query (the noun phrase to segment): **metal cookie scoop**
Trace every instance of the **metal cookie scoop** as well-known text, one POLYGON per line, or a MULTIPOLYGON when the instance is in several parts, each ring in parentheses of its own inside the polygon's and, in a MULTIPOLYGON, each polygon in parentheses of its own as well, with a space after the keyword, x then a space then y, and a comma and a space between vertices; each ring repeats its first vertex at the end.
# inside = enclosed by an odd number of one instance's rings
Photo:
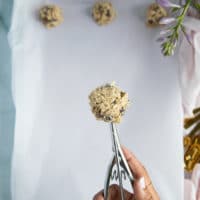
POLYGON ((134 179, 127 162, 124 156, 120 145, 116 123, 120 123, 121 119, 125 112, 129 104, 128 94, 116 86, 114 82, 113 83, 104 85, 97 88, 90 93, 89 97, 91 109, 93 114, 95 115, 96 119, 101 120, 110 124, 111 128, 112 143, 113 149, 114 154, 111 162, 108 168, 107 176, 105 181, 104 194, 104 200, 108 200, 108 197, 110 182, 115 178, 119 185, 121 193, 121 200, 125 200, 124 195, 123 185, 123 181, 127 176, 132 185, 134 179))
POLYGON ((104 199, 107 200, 108 200, 109 187, 111 180, 113 180, 114 176, 118 181, 118 182, 120 189, 121 196, 121 200, 125 200, 123 186, 123 177, 125 177, 127 176, 131 184, 133 184, 134 180, 134 178, 132 174, 128 164, 126 160, 122 150, 121 147, 118 134, 118 131, 115 123, 111 122, 110 125, 111 129, 112 143, 112 149, 114 153, 113 158, 108 168, 107 177, 106 175, 104 190, 104 199), (114 169, 115 164, 117 167, 117 171, 115 170, 114 169))

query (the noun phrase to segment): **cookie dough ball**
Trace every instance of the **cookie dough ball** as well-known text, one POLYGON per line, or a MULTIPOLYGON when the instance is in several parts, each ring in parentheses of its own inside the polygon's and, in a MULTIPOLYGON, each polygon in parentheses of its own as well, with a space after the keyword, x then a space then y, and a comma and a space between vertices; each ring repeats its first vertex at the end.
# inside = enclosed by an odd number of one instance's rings
POLYGON ((125 112, 129 104, 128 94, 113 84, 107 84, 97 88, 93 91, 91 93, 89 96, 90 104, 92 112, 95 116, 97 120, 102 120, 106 122, 120 123, 121 119, 125 112))
POLYGON ((146 22, 148 26, 154 27, 159 25, 159 22, 162 18, 167 16, 167 10, 166 12, 165 8, 161 7, 159 4, 155 3, 151 4, 148 8, 147 13, 146 22))
POLYGON ((93 18, 97 24, 101 25, 105 25, 113 21, 116 16, 116 12, 114 8, 110 2, 105 1, 103 2, 99 2, 95 3, 95 4, 92 10, 92 14, 93 18))
POLYGON ((47 28, 51 28, 55 27, 59 25, 63 22, 63 17, 61 8, 56 5, 49 5, 42 7, 40 10, 40 19, 47 28))

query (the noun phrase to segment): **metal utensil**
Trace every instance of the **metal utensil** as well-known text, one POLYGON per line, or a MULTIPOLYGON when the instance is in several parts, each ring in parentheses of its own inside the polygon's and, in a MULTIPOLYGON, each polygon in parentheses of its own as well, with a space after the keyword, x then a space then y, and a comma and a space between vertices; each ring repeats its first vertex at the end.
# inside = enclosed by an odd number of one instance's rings
POLYGON ((110 183, 115 177, 118 182, 120 188, 121 200, 125 200, 124 196, 123 183, 123 177, 126 177, 127 174, 129 180, 132 185, 134 181, 134 178, 132 174, 128 164, 126 160, 122 150, 121 147, 118 134, 119 133, 118 131, 115 123, 111 122, 110 125, 111 129, 112 143, 112 149, 114 153, 111 163, 109 165, 105 182, 104 191, 104 199, 107 200, 108 200, 108 196, 110 183), (117 170, 114 170, 114 166, 116 165, 117 166, 117 170))

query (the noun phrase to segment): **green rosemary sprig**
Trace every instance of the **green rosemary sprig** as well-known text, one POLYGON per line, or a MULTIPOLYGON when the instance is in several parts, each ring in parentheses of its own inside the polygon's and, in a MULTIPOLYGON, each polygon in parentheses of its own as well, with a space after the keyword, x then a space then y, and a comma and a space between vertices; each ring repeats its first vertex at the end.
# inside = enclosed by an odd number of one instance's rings
MULTIPOLYGON (((191 6, 192 0, 187 0, 184 6, 175 6, 171 9, 172 14, 177 15, 176 17, 170 17, 164 18, 160 20, 160 24, 167 25, 168 25, 168 28, 165 30, 167 34, 160 36, 162 37, 158 39, 161 41, 162 41, 161 47, 163 55, 165 56, 169 56, 174 54, 175 48, 176 48, 180 33, 181 31, 187 38, 187 34, 183 25, 183 23, 184 19, 187 14, 189 7, 191 6)), ((169 4, 169 1, 168 4, 173 6, 173 5, 174 4, 169 4)), ((199 3, 198 6, 200 7, 199 3)))
MULTIPOLYGON (((175 51, 176 46, 179 36, 179 32, 180 32, 182 28, 182 24, 186 14, 188 10, 192 0, 187 0, 187 1, 184 7, 183 6, 183 11, 182 12, 176 19, 176 25, 171 27, 171 35, 168 36, 166 41, 161 45, 162 47, 162 51, 165 56, 169 56, 174 54, 174 49, 175 51)), ((178 8, 181 9, 182 9, 182 8, 178 8)))

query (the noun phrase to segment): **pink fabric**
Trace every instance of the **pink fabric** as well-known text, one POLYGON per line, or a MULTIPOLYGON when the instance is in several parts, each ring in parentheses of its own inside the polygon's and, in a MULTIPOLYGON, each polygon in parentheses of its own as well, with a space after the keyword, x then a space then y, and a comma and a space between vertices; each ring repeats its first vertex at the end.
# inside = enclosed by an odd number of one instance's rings
POLYGON ((186 21, 185 20, 185 25, 188 30, 189 34, 190 33, 193 46, 189 44, 189 43, 186 38, 183 39, 181 44, 179 53, 180 69, 180 82, 182 94, 182 100, 184 112, 185 117, 186 116, 191 116, 193 108, 200 106, 200 24, 199 20, 191 18, 188 17, 186 21))
POLYGON ((189 179, 185 179, 185 185, 184 196, 184 200, 200 200, 200 166, 198 163, 195 168, 193 172, 190 181, 189 179))
MULTIPOLYGON (((187 17, 184 24, 187 29, 187 31, 190 35, 192 45, 188 43, 185 37, 181 43, 179 54, 180 69, 179 73, 180 77, 180 82, 183 108, 185 117, 192 115, 192 110, 196 107, 200 107, 200 24, 199 20, 193 18, 187 17)), ((185 200, 200 200, 200 165, 197 165, 195 168, 191 177, 191 179, 185 179, 185 200)))
POLYGON ((196 166, 193 172, 191 179, 194 185, 196 193, 196 196, 197 200, 200 200, 200 165, 199 164, 197 165, 196 166))
POLYGON ((196 200, 196 193, 194 185, 192 181, 191 180, 187 180, 186 178, 185 183, 184 198, 186 200, 196 200))

